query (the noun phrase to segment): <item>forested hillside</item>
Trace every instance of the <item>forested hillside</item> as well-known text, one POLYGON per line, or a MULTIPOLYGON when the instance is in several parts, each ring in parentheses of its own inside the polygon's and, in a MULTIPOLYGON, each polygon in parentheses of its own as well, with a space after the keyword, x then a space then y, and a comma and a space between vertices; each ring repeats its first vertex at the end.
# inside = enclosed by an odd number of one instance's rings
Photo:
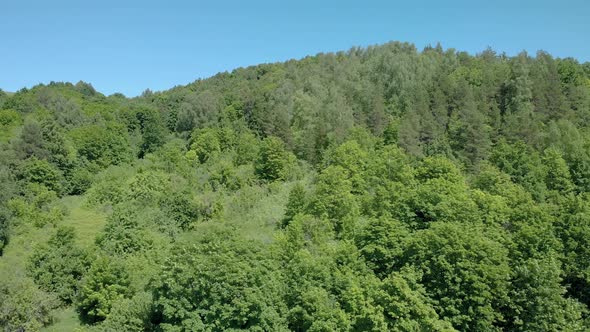
POLYGON ((590 319, 590 63, 555 58, 544 52, 511 57, 488 50, 476 55, 437 46, 418 51, 412 44, 395 43, 243 68, 161 92, 145 91, 139 98, 100 94, 89 83, 49 83, 9 94, 0 91, 0 323, 6 331, 417 331, 589 331, 590 319))

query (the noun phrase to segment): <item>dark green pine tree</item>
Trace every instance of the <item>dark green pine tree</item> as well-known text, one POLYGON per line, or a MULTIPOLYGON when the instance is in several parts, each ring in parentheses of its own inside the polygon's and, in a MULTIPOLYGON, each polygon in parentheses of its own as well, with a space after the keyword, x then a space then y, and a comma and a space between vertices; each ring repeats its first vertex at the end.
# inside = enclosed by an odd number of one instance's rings
POLYGON ((513 59, 511 65, 511 77, 509 82, 507 82, 507 91, 504 115, 504 133, 511 139, 520 139, 529 144, 538 144, 540 139, 537 119, 532 101, 533 97, 531 87, 531 81, 529 75, 529 58, 527 54, 523 52, 513 59))
POLYGON ((485 115, 479 109, 473 97, 473 93, 466 83, 458 85, 457 89, 462 92, 458 93, 463 96, 457 110, 452 113, 449 126, 449 134, 452 148, 461 160, 472 166, 487 158, 491 147, 490 128, 486 121, 485 115))

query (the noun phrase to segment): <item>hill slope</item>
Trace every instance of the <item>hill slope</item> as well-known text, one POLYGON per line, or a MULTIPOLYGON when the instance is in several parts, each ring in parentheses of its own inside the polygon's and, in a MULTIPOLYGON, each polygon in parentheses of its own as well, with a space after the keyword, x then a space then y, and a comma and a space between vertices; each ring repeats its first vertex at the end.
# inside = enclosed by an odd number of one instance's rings
POLYGON ((367 331, 588 331, 590 272, 590 64, 555 58, 546 53, 509 57, 487 50, 475 56, 438 46, 418 52, 412 44, 395 43, 243 68, 161 92, 147 91, 133 100, 118 94, 104 96, 85 82, 41 85, 12 94, 0 93, 0 299, 0 325, 7 330, 83 330, 174 331, 178 330, 367 331))

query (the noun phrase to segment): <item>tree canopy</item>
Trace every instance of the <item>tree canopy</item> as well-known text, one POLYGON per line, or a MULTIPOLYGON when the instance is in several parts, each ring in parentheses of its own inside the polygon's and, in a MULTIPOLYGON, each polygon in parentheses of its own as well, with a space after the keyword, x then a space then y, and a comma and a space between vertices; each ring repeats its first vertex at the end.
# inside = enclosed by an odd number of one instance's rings
POLYGON ((55 330, 100 331, 589 331, 590 319, 590 64, 539 52, 535 56, 523 52, 513 57, 487 50, 475 55, 436 46, 419 51, 412 43, 392 43, 237 69, 160 92, 145 91, 141 96, 103 95, 86 82, 42 84, 10 94, 0 92, 0 328, 7 331, 38 331, 48 326, 55 330))

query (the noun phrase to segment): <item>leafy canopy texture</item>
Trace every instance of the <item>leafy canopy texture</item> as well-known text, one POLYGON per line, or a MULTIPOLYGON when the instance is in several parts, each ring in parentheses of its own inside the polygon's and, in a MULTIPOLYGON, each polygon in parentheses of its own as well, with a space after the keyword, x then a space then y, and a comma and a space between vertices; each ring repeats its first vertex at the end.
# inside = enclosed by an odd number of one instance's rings
POLYGON ((0 92, 0 330, 7 331, 253 331, 397 331, 401 332, 460 331, 590 331, 590 65, 571 58, 555 58, 545 52, 508 56, 489 49, 475 55, 435 45, 418 50, 411 43, 392 43, 237 69, 158 93, 148 90, 133 99, 117 93, 106 97, 86 82, 41 84, 12 93, 0 92))

